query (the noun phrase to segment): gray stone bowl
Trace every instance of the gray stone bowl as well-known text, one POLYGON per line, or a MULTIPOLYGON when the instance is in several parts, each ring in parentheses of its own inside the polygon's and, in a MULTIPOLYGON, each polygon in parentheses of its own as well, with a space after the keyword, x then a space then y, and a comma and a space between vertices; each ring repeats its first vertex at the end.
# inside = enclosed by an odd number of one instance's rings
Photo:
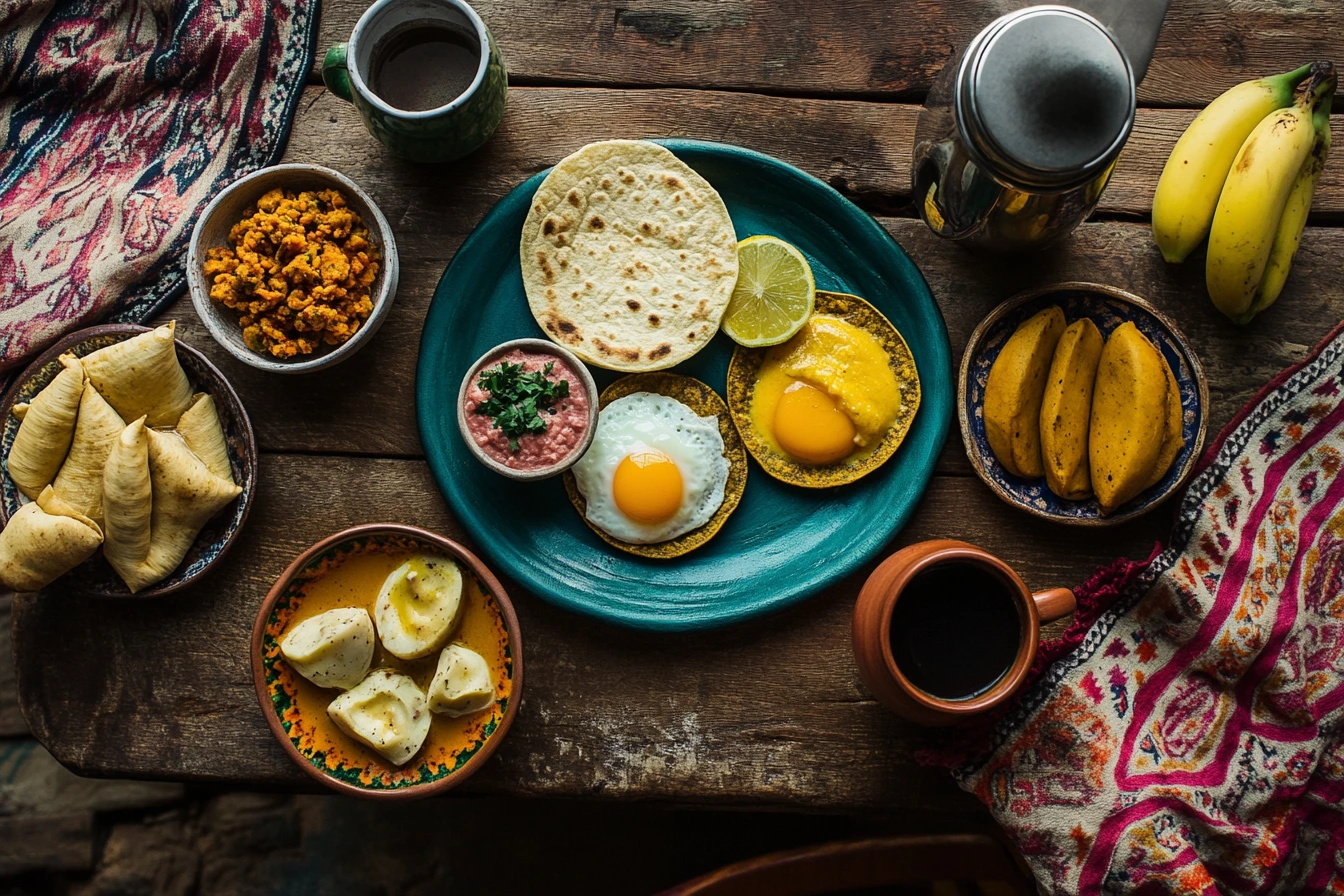
POLYGON ((399 267, 394 235, 388 221, 366 193, 351 180, 334 170, 317 165, 296 163, 264 168, 238 179, 215 196, 198 219, 188 247, 187 275, 192 304, 214 339, 240 361, 260 369, 283 374, 305 373, 328 368, 351 356, 371 340, 389 313, 397 290, 399 267), (346 342, 337 346, 323 346, 310 355, 282 360, 255 352, 244 343, 237 313, 212 301, 203 268, 209 249, 228 245, 228 231, 243 218, 262 195, 277 187, 293 190, 333 188, 339 190, 362 219, 381 255, 381 266, 372 291, 373 309, 366 323, 346 342))
POLYGON ((571 467, 585 454, 592 442, 597 424, 599 393, 591 373, 581 360, 566 348, 544 339, 524 338, 508 341, 492 348, 475 361, 467 371, 462 381, 457 398, 457 418, 462 438, 474 457, 484 465, 499 474, 515 480, 527 482, 542 480, 558 475, 571 467), (480 371, 514 349, 550 354, 560 358, 577 373, 580 381, 577 386, 585 391, 589 402, 588 426, 581 443, 555 465, 537 470, 521 470, 508 467, 486 453, 472 438, 468 425, 465 404, 468 389, 480 371))

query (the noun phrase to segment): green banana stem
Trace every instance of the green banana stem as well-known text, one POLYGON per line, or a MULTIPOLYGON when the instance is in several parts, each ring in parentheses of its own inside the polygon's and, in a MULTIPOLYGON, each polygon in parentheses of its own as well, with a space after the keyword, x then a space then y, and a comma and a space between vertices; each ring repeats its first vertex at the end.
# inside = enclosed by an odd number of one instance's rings
POLYGON ((1335 76, 1332 72, 1329 92, 1323 94, 1317 102, 1312 118, 1315 137, 1315 141, 1308 164, 1315 163, 1318 169, 1323 168, 1330 151, 1332 138, 1331 131, 1331 110, 1335 87, 1334 80, 1335 76))
POLYGON ((1322 133, 1328 149, 1331 138, 1330 123, 1330 117, 1333 98, 1333 91, 1322 97, 1313 116, 1313 123, 1318 133, 1322 133))
POLYGON ((1327 113, 1336 88, 1337 78, 1333 63, 1329 61, 1320 61, 1311 64, 1309 68, 1310 76, 1301 88, 1297 103, 1302 108, 1315 111, 1324 103, 1327 113))
POLYGON ((1313 77, 1298 101, 1298 106, 1309 107, 1314 103, 1312 118, 1314 141, 1310 154, 1303 165, 1276 233, 1269 260, 1251 305, 1244 313, 1233 318, 1235 323, 1243 326, 1276 301, 1284 286, 1306 225, 1315 186, 1328 156, 1331 144, 1330 115, 1336 78, 1332 65, 1327 62, 1314 65, 1313 77))
POLYGON ((1262 80, 1272 84, 1278 88, 1285 89, 1290 94, 1308 77, 1317 63, 1308 63, 1296 69, 1276 75, 1266 76, 1262 80))

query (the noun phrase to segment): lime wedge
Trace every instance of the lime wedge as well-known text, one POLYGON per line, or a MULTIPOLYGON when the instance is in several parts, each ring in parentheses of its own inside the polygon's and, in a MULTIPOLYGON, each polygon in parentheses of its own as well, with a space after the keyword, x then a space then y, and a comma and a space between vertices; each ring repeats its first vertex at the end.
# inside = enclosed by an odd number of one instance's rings
POLYGON ((786 341, 801 329, 813 312, 815 299, 815 283, 808 261, 796 247, 774 236, 757 234, 738 243, 738 279, 722 320, 723 331, 738 344, 749 347, 772 346, 786 341))

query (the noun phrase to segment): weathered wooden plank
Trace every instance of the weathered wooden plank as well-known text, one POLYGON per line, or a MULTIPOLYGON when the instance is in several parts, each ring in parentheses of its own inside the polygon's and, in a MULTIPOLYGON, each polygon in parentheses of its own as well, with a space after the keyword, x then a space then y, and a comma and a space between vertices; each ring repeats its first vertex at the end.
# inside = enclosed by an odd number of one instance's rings
POLYGON ((29 736, 0 743, 0 816, 66 815, 75 813, 149 808, 166 805, 182 799, 184 790, 180 785, 156 782, 97 780, 78 777, 60 765, 43 747, 29 736))
MULTIPOLYGON (((881 807, 958 814, 975 808, 944 772, 915 765, 914 752, 927 743, 922 730, 892 717, 869 699, 858 680, 850 654, 850 613, 866 569, 781 615, 695 636, 639 633, 595 623, 513 589, 524 638, 528 672, 521 712, 507 742, 468 787, 474 791, 557 796, 579 795, 840 808, 881 807)), ((250 630, 260 598, 293 555, 318 538, 349 524, 382 520, 407 522, 462 536, 422 461, 271 455, 262 463, 261 500, 236 546, 215 573, 190 591, 161 601, 98 601, 57 592, 15 599, 16 657, 24 712, 36 735, 62 763, 83 774, 214 781, 240 785, 302 787, 306 781, 275 744, 256 703, 248 662, 250 630)), ((975 541, 1013 562, 1034 588, 1077 582, 1118 554, 1144 557, 1163 528, 1162 514, 1102 533, 1063 528, 1030 518, 1000 503, 980 482, 966 477, 937 477, 898 544, 948 535, 975 541)))
MULTIPOLYGON (((391 157, 365 133, 350 108, 329 95, 313 93, 311 109, 298 120, 286 158, 332 165, 350 175, 371 193, 395 226, 401 252, 402 276, 396 305, 373 344, 348 363, 301 379, 281 381, 239 363, 215 346, 185 301, 168 314, 182 321, 181 337, 208 352, 225 371, 248 404, 262 445, 269 450, 323 450, 403 456, 420 455, 413 400, 414 370, 421 325, 438 278, 458 246, 494 202, 522 180, 587 141, 612 135, 614 109, 623 134, 682 135, 739 143, 774 154, 827 180, 874 208, 905 196, 913 108, 851 101, 817 101, 708 92, 517 89, 500 133, 483 152, 448 168, 416 165, 391 157), (668 103, 679 110, 674 120, 658 111, 668 103)), ((1007 259, 972 255, 931 235, 919 221, 884 217, 883 222, 923 270, 947 321, 956 358, 975 324, 995 305, 1019 289, 1061 279, 1087 279, 1118 285, 1143 295, 1178 319, 1199 350, 1217 390, 1212 420, 1218 427, 1272 375, 1315 343, 1344 312, 1333 270, 1344 245, 1344 232, 1334 228, 1310 229, 1282 300, 1255 327, 1239 331, 1218 315, 1204 295, 1200 260, 1173 269, 1162 262, 1145 225, 1129 221, 1087 224, 1066 246, 1041 255, 1007 259)), ((1111 192, 1124 202, 1115 212, 1145 208, 1164 157, 1192 112, 1169 110, 1146 113, 1155 126, 1142 131, 1128 151, 1136 162, 1122 162, 1111 192)), ((1326 207, 1344 214, 1344 164, 1327 169, 1326 207)), ((943 457, 943 471, 968 471, 955 438, 943 457)))
MULTIPOLYGON (((100 830, 98 863, 93 873, 80 886, 80 892, 95 894, 153 893, 157 896, 190 896, 257 891, 263 862, 276 857, 298 840, 297 832, 287 837, 286 823, 295 813, 282 807, 267 816, 235 817, 226 804, 259 799, 252 795, 237 794, 211 800, 200 806, 182 807, 130 821, 112 824, 106 832, 100 830), (252 822, 251 830, 245 833, 225 825, 252 822), (238 878, 252 871, 251 886, 240 885, 238 878), (250 849, 243 850, 241 842, 251 833, 250 849)), ((286 874, 292 878, 295 872, 292 858, 286 874)))
POLYGON ((86 872, 92 869, 94 856, 93 812, 71 812, 57 815, 0 817, 0 877, 38 871, 86 872))
POLYGON ((12 640, 9 636, 10 624, 12 593, 0 591, 0 737, 23 737, 29 732, 18 707, 16 686, 14 678, 12 652, 12 640))
MULTIPOLYGON (((874 214, 893 214, 909 204, 911 155, 919 106, 906 104, 837 99, 806 99, 700 90, 623 90, 568 88, 513 88, 501 130, 480 153, 450 166, 417 165, 393 157, 365 131, 352 107, 318 87, 308 87, 284 160, 315 162, 342 170, 368 188, 386 190, 374 195, 398 231, 412 229, 429 238, 468 229, 490 205, 515 185, 588 142, 613 137, 688 137, 743 145, 785 160, 827 182, 874 214)), ((1148 216, 1157 179, 1174 143, 1197 113, 1188 109, 1140 109, 1133 134, 1102 197, 1101 215, 1148 216)), ((1319 218, 1344 216, 1344 163, 1326 166, 1313 205, 1319 218)), ((1344 115, 1335 115, 1332 124, 1336 146, 1344 140, 1344 115)))
POLYGON ((71 890, 79 896, 224 896, 275 892, 277 880, 290 893, 394 894, 491 893, 501 890, 518 894, 574 893, 645 896, 729 863, 779 850, 858 837, 937 836, 941 830, 992 832, 992 818, 940 825, 923 813, 898 817, 698 810, 654 804, 607 801, 465 798, 389 804, 322 797, 230 792, 146 819, 115 820, 102 843, 94 875, 71 890), (451 831, 506 830, 527 849, 502 875, 500 863, 482 861, 480 838, 452 836, 451 831), (601 844, 601 850, 575 851, 578 836, 601 844))
MULTIPOLYGON (((920 99, 951 56, 996 16, 1026 3, 1003 0, 906 0, 897 4, 853 0, 813 3, 802 0, 600 0, 581 4, 554 0, 480 0, 474 4, 495 35, 515 83, 581 83, 611 86, 676 86, 809 94, 836 93, 920 99)), ((1291 0, 1269 3, 1188 0, 1171 4, 1151 66, 1138 94, 1143 104, 1191 106, 1206 103, 1224 89, 1249 77, 1281 71, 1314 59, 1344 59, 1344 16, 1334 0, 1291 0)), ((332 43, 346 40, 367 5, 363 0, 330 0, 323 8, 317 62, 332 43)))

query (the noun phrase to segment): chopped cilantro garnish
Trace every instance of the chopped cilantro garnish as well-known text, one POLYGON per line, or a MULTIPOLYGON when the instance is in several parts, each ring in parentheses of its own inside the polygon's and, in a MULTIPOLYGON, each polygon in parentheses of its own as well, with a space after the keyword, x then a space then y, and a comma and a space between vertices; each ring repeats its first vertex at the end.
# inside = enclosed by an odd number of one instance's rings
POLYGON ((519 438, 526 434, 538 434, 546 431, 547 423, 539 413, 555 414, 555 403, 569 395, 569 382, 564 379, 553 381, 547 378, 554 368, 554 362, 547 363, 543 370, 525 373, 523 364, 502 362, 497 366, 480 372, 477 385, 490 393, 490 397, 479 405, 473 412, 493 418, 494 427, 501 430, 508 438, 510 451, 516 453, 519 449, 519 438))

